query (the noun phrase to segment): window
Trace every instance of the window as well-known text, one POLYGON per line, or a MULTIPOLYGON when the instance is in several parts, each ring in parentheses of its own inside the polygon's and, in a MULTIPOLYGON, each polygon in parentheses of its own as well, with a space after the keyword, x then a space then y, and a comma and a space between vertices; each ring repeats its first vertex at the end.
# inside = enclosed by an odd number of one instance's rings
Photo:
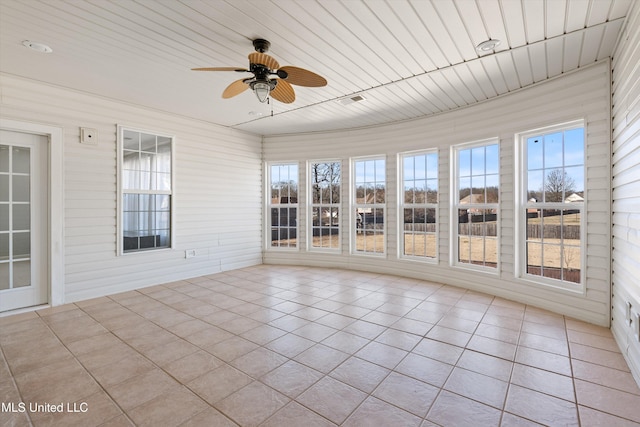
POLYGON ((355 219, 352 225, 353 229, 352 236, 354 253, 381 254, 385 253, 385 202, 386 198, 385 169, 385 158, 372 158, 353 160, 353 167, 354 184, 353 203, 355 219))
POLYGON ((311 228, 310 249, 340 249, 340 200, 341 164, 338 160, 334 162, 315 162, 309 164, 309 190, 311 207, 309 211, 309 223, 311 228))
POLYGON ((274 248, 297 248, 297 242, 298 186, 298 164, 271 164, 269 168, 270 196, 269 200, 270 216, 270 246, 274 248))
POLYGON ((127 129, 119 128, 121 155, 120 163, 121 173, 121 253, 135 252, 170 247, 172 242, 172 164, 173 138, 127 129))
POLYGON ((437 214, 438 192, 438 152, 430 151, 431 152, 415 153, 401 155, 402 185, 400 204, 401 229, 400 236, 401 240, 400 244, 401 256, 435 260, 437 256, 437 214))
POLYGON ((524 237, 524 275, 545 281, 552 278, 552 283, 581 284, 582 261, 583 225, 585 197, 585 147, 583 122, 562 126, 547 129, 541 132, 521 135, 521 145, 523 172, 523 186, 520 197, 520 212, 525 226, 520 235, 524 237))
POLYGON ((454 258, 454 264, 472 266, 478 266, 495 269, 498 262, 498 254, 499 176, 499 144, 495 143, 484 143, 454 147, 456 170, 454 196, 453 215, 457 215, 457 237, 452 239, 455 249, 451 252, 458 255, 454 258))

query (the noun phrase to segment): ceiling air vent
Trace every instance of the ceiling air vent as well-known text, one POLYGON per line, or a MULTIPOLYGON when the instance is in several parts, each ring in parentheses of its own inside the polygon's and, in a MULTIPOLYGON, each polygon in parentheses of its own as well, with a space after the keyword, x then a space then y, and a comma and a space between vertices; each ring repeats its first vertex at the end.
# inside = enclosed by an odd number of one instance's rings
POLYGON ((358 95, 354 95, 338 99, 337 102, 343 105, 348 105, 353 103, 365 101, 366 99, 363 95, 359 94, 358 95))

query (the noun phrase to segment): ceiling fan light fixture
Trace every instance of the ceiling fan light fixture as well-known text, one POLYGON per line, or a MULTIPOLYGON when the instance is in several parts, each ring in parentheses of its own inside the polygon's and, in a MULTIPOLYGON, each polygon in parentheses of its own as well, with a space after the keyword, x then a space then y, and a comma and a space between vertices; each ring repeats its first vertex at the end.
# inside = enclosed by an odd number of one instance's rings
POLYGON ((496 39, 490 39, 480 43, 476 46, 476 50, 479 52, 488 52, 493 50, 500 45, 501 41, 496 39))
POLYGON ((257 81, 252 84, 252 88, 258 99, 261 103, 265 103, 267 100, 271 91, 271 86, 268 82, 262 81, 257 81))

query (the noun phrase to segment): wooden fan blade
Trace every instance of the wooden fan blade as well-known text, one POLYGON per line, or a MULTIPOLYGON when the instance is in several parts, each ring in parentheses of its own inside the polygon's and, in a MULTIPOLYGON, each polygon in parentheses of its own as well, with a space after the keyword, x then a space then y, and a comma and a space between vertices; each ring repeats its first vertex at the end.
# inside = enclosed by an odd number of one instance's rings
POLYGON ((298 67, 290 66, 285 66, 278 69, 284 71, 289 75, 285 80, 291 84, 302 86, 311 87, 321 87, 327 85, 327 80, 321 76, 312 72, 298 67))
POLYGON ((233 97, 243 92, 249 88, 248 84, 244 82, 244 78, 239 80, 235 81, 228 86, 223 93, 221 97, 227 99, 233 97))
POLYGON ((250 63, 255 64, 259 64, 263 65, 272 70, 279 68, 279 63, 272 57, 264 53, 256 52, 252 52, 248 56, 250 63))
POLYGON ((249 70, 244 69, 236 67, 206 67, 202 68, 193 68, 190 70, 197 71, 233 71, 244 72, 248 72, 249 70))
POLYGON ((282 79, 278 79, 275 88, 271 91, 270 95, 275 99, 281 102, 286 103, 291 103, 295 101, 295 92, 292 86, 288 83, 282 79))

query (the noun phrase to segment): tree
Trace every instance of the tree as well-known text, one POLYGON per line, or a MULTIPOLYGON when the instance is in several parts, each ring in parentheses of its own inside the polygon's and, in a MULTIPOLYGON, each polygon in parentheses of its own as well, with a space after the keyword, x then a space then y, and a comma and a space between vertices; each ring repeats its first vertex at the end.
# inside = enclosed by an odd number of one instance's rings
POLYGON ((331 163, 315 163, 311 165, 312 183, 312 195, 313 203, 335 203, 339 202, 340 186, 340 162, 333 162, 331 163))
POLYGON ((566 172, 561 169, 553 169, 546 177, 544 185, 545 198, 545 202, 561 202, 569 195, 575 191, 575 187, 576 185, 574 179, 569 176, 566 172))

